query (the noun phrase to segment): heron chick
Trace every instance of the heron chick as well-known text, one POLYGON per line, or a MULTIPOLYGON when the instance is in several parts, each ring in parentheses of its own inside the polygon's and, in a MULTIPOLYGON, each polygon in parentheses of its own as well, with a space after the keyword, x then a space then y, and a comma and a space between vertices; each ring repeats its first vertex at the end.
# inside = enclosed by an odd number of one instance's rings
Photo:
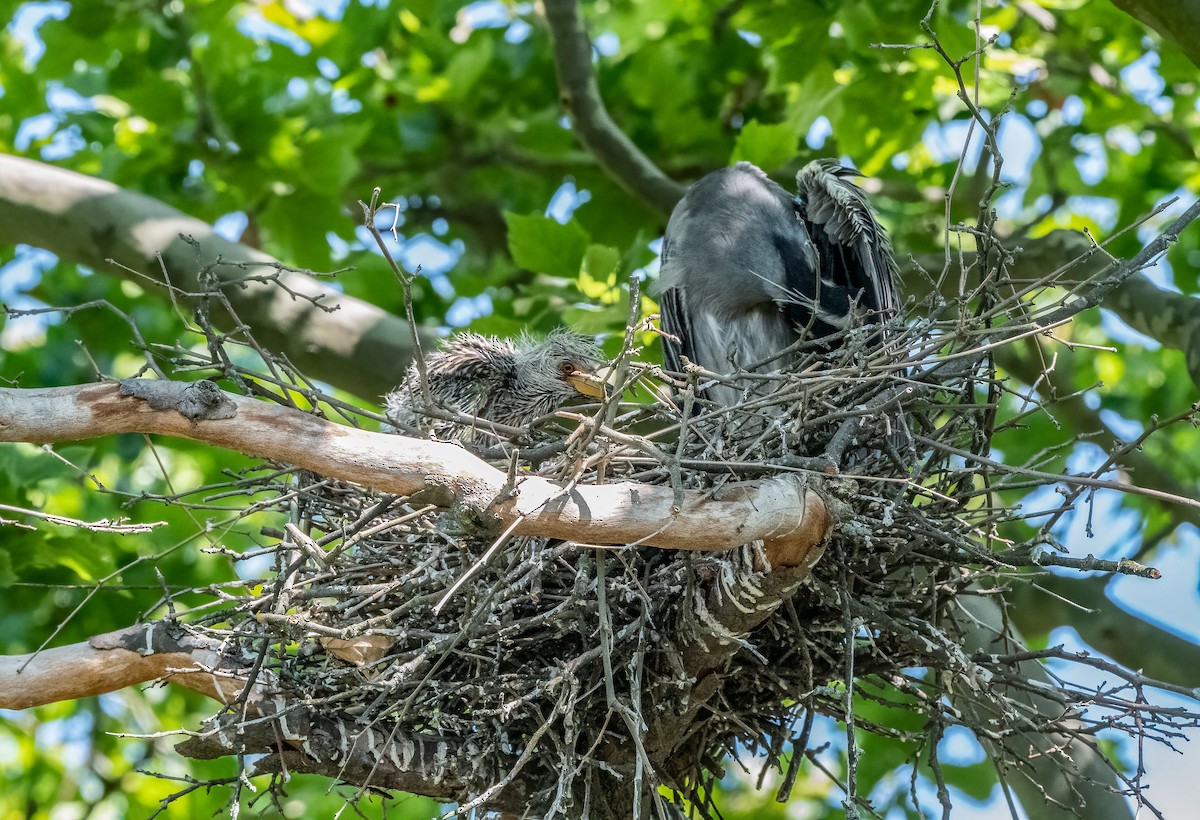
MULTIPOLYGON (((579 395, 600 400, 607 393, 604 381, 595 374, 605 359, 592 339, 561 328, 540 339, 525 334, 515 341, 466 332, 444 342, 441 350, 428 354, 424 361, 430 399, 436 407, 519 428, 555 410, 579 395)), ((420 372, 415 362, 410 367, 403 384, 385 396, 385 413, 396 427, 432 431, 437 438, 484 444, 491 439, 474 425, 433 418, 426 413, 420 372)))

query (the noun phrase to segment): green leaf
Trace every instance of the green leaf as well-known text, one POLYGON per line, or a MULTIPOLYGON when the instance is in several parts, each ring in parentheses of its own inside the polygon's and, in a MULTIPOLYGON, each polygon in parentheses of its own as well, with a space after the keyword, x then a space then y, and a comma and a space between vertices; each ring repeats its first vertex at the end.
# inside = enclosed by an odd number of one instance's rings
POLYGON ((995 764, 991 759, 964 766, 941 762, 942 773, 947 783, 959 789, 969 796, 977 800, 983 800, 987 799, 997 784, 995 764))
POLYGON ((587 249, 581 269, 594 281, 608 284, 612 284, 621 261, 621 255, 617 248, 605 245, 591 244, 587 249))
POLYGON ((4 588, 12 585, 18 579, 14 570, 11 555, 6 551, 0 549, 0 588, 4 588))
POLYGON ((505 211, 505 218, 508 225, 508 248, 517 265, 531 271, 573 279, 579 274, 588 244, 589 237, 582 227, 573 220, 564 225, 550 218, 537 214, 527 216, 505 211))
POLYGON ((494 52, 492 40, 486 37, 476 37, 471 40, 469 45, 459 50, 447 66, 445 75, 449 85, 445 98, 449 100, 467 100, 474 92, 475 87, 479 80, 483 78, 492 60, 494 52))
POLYGON ((784 166, 797 155, 799 137, 794 126, 788 123, 764 124, 757 121, 749 121, 743 128, 739 135, 732 154, 731 161, 749 161, 760 167, 768 170, 784 166))

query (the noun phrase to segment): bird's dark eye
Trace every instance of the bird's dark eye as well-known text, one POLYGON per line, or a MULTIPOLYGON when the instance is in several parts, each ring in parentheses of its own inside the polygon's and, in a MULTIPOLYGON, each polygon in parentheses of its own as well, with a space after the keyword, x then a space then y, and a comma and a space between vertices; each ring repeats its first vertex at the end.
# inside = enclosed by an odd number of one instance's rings
POLYGON ((565 376, 572 374, 577 369, 573 363, 568 361, 563 361, 559 367, 561 374, 565 376))

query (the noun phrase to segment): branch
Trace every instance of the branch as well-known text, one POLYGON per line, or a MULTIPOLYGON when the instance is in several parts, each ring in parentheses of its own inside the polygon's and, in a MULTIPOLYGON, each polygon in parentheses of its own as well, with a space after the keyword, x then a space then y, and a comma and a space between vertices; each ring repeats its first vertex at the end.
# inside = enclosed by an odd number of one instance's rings
POLYGON ((199 292, 198 271, 220 260, 213 270, 242 320, 252 327, 256 338, 268 348, 283 352, 302 371, 367 398, 374 398, 402 381, 412 352, 410 331, 406 322, 364 301, 343 294, 305 274, 280 269, 278 261, 263 252, 220 238, 209 224, 186 215, 157 200, 84 175, 31 160, 0 154, 0 244, 26 243, 49 250, 64 259, 146 284, 145 279, 168 283, 185 292, 199 292), (250 277, 272 277, 278 282, 246 280, 250 277), (317 299, 333 312, 319 308, 308 299, 317 299), (124 272, 109 259, 132 269, 124 272))
MULTIPOLYGON (((313 773, 358 786, 401 791, 428 796, 442 801, 463 802, 471 798, 470 786, 458 775, 478 765, 478 751, 468 739, 376 729, 350 720, 295 711, 280 719, 248 724, 229 714, 212 720, 203 732, 176 745, 176 750, 192 759, 214 759, 225 756, 264 753, 269 756, 254 763, 254 774, 275 773, 313 773)), ((527 808, 529 785, 519 777, 487 801, 488 808, 520 814, 527 808)))
POLYGON ((763 577, 751 578, 738 574, 722 577, 706 590, 696 592, 692 607, 683 609, 680 626, 682 655, 681 660, 688 677, 695 681, 683 709, 657 712, 649 716, 646 749, 655 762, 669 762, 678 750, 678 744, 689 726, 705 711, 713 708, 710 704, 722 687, 728 665, 744 647, 752 632, 775 613, 784 600, 788 600, 808 577, 811 567, 821 555, 815 550, 810 565, 775 571, 763 577))
MULTIPOLYGON (((471 794, 455 773, 471 769, 462 758, 476 753, 467 739, 379 731, 340 718, 311 714, 295 702, 270 693, 270 675, 259 670, 255 684, 247 687, 254 666, 252 657, 242 657, 215 642, 189 633, 176 624, 153 623, 95 636, 86 642, 25 655, 0 657, 0 709, 21 709, 106 693, 144 682, 162 680, 191 689, 230 706, 246 694, 245 704, 236 714, 215 717, 204 730, 176 746, 181 753, 200 760, 245 753, 267 753, 272 756, 255 764, 255 773, 284 770, 318 774, 358 785, 401 790, 445 800, 465 800, 471 794)), ((519 809, 525 801, 525 785, 518 780, 493 802, 493 806, 519 809)))
POLYGON ((545 14, 550 31, 561 101, 570 114, 577 137, 596 158, 605 171, 627 191, 647 203, 665 217, 683 196, 685 189, 664 174, 613 121, 601 98, 593 70, 591 42, 583 26, 575 0, 545 0, 545 14))
MULTIPOLYGON (((1020 355, 1015 347, 1011 346, 997 351, 997 362, 1007 372, 1029 385, 1040 384, 1043 379, 1047 380, 1057 396, 1053 406, 1054 417, 1067 422, 1077 434, 1086 434, 1089 441, 1109 453, 1123 449, 1125 442, 1118 438, 1104 422, 1098 412, 1088 407, 1083 395, 1075 395, 1073 379, 1065 372, 1069 363, 1061 358, 1053 370, 1046 372, 1036 354, 1020 355)), ((1122 451, 1118 461, 1119 466, 1137 477, 1138 486, 1166 496, 1189 498, 1194 497, 1194 491, 1159 462, 1140 449, 1122 451)), ((1162 504, 1163 508, 1168 510, 1180 520, 1200 527, 1200 510, 1190 505, 1162 504)))
POLYGON ((186 438, 301 467, 325 476, 459 510, 492 530, 609 545, 635 544, 668 549, 724 550, 762 539, 773 567, 804 566, 829 535, 833 521, 820 495, 795 476, 732 484, 711 492, 685 491, 679 508, 673 488, 625 482, 574 487, 536 476, 521 477, 513 488, 505 474, 456 445, 352 429, 291 409, 225 393, 208 381, 189 383, 139 379, 122 382, 40 389, 0 389, 0 441, 45 443, 71 441, 119 433, 156 433, 186 438))
POLYGON ((1200 387, 1200 299, 1160 288, 1144 276, 1135 276, 1128 280, 1105 300, 1103 307, 1111 310, 1134 329, 1153 338, 1166 347, 1182 350, 1188 371, 1194 384, 1200 387))
MULTIPOLYGON (((1192 687, 1200 685, 1200 646, 1166 631, 1114 606, 1103 592, 1110 578, 1065 578, 1044 573, 1034 584, 1015 585, 1006 593, 1011 605, 1009 617, 1024 635, 1045 635, 1058 626, 1072 626, 1085 642, 1123 664, 1158 679, 1192 687)), ((1067 423, 1078 434, 1087 434, 1089 441, 1109 453, 1122 449, 1123 442, 1105 425, 1098 412, 1088 407, 1082 395, 1070 396, 1074 384, 1063 358, 1047 375, 1051 391, 1065 397, 1054 402, 1054 417, 1067 423)), ((1118 460, 1120 467, 1136 477, 1140 486, 1187 498, 1194 493, 1166 467, 1139 448, 1122 452, 1118 460)), ((1035 355, 1019 355, 1015 348, 1001 349, 997 358, 1002 368, 1028 384, 1039 383, 1043 372, 1035 355)), ((1200 513, 1193 507, 1171 505, 1168 509, 1178 521, 1200 526, 1200 513)))
POLYGON ((1174 684, 1195 688, 1200 687, 1200 646, 1121 609, 1107 597, 1105 590, 1111 578, 1103 576, 1088 578, 1067 577, 1045 574, 1038 577, 1028 584, 1014 584, 1006 593, 1009 609, 1008 616, 1023 635, 1044 636, 1056 627, 1068 626, 1074 629, 1085 643, 1130 669, 1137 669, 1148 677, 1174 684))
MULTIPOLYGON (((1030 816, 1067 819, 1078 817, 1075 807, 1086 806, 1090 817, 1132 818, 1124 798, 1117 790, 1117 779, 1112 767, 1095 745, 1065 733, 1032 731, 1007 725, 1005 715, 997 714, 977 692, 965 691, 953 698, 954 705, 967 716, 966 725, 973 727, 997 727, 990 735, 976 734, 986 747, 995 744, 997 761, 1013 761, 1012 772, 1000 771, 1030 816), (1072 768, 1070 776, 1064 776, 1062 760, 1068 756, 1072 768)), ((1014 644, 1023 644, 1021 636, 1005 628, 1005 614, 995 597, 965 595, 958 598, 965 627, 962 637, 963 652, 969 657, 981 652, 995 654, 1009 651, 1014 644)), ((1064 705, 1053 697, 1036 694, 1035 690, 1011 687, 1006 694, 1013 701, 1024 704, 1032 714, 1023 715, 1027 727, 1053 723, 1063 717, 1064 705)), ((1058 689, 1045 666, 1033 659, 1019 663, 1020 677, 1041 685, 1048 694, 1058 689)), ((1068 728, 1076 728, 1075 722, 1068 722, 1068 728)))
POLYGON ((243 664, 225 656, 212 643, 162 624, 150 624, 98 635, 85 642, 24 655, 0 656, 0 709, 21 709, 112 692, 136 684, 163 679, 201 693, 225 704, 241 696, 246 678, 238 676, 243 664))
MULTIPOLYGON (((1200 300, 1188 295, 1160 289, 1144 275, 1133 275, 1103 300, 1101 307, 1112 311, 1123 321, 1137 331, 1153 338, 1165 347, 1181 350, 1185 353, 1188 371, 1194 383, 1200 386, 1200 300)), ((1092 245, 1077 231, 1055 230, 1041 237, 1023 241, 1018 261, 1023 278, 1040 279, 1087 255, 1092 245)), ((905 277, 910 295, 920 299, 927 295, 929 282, 923 277, 910 275, 905 277)), ((926 271, 936 269, 943 264, 943 253, 917 255, 915 262, 926 271)), ((1085 275, 1098 269, 1103 256, 1095 255, 1095 263, 1084 262, 1075 267, 1076 275, 1085 275)), ((969 269, 978 263, 975 252, 962 252, 962 264, 969 269)))

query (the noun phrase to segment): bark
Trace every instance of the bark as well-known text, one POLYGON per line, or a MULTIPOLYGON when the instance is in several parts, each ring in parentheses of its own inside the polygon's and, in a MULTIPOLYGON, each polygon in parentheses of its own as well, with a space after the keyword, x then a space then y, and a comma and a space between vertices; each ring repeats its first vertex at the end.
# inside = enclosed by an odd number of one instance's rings
POLYGON ((189 383, 138 379, 123 382, 40 389, 0 388, 0 441, 53 443, 131 432, 164 434, 200 441, 257 457, 292 464, 332 478, 450 508, 489 531, 509 530, 514 535, 535 535, 605 545, 633 544, 670 549, 720 550, 764 540, 772 566, 805 566, 824 542, 833 522, 820 495, 795 476, 731 484, 712 492, 684 491, 678 496, 670 487, 625 483, 572 486, 536 476, 521 477, 513 488, 505 474, 454 444, 375 433, 334 424, 296 410, 222 392, 211 381, 189 383))
POLYGON ((148 626, 132 628, 95 636, 86 642, 24 655, 0 656, 0 709, 21 709, 106 693, 140 683, 162 679, 201 693, 221 702, 229 702, 241 693, 245 682, 227 674, 228 668, 216 647, 193 637, 176 635, 165 627, 148 626))
MULTIPOLYGON (((279 269, 279 262, 263 252, 220 238, 210 225, 182 213, 157 200, 84 175, 31 160, 0 154, 0 244, 27 243, 53 252, 62 259, 128 278, 154 292, 146 280, 169 283, 192 294, 200 291, 198 272, 221 259, 214 272, 241 318, 267 349, 283 353, 302 371, 372 401, 403 380, 412 352, 411 332, 406 322, 364 301, 343 294, 308 275, 279 269), (328 312, 288 291, 316 299, 334 311, 328 312), (278 285, 270 281, 248 281, 248 277, 277 277, 278 285), (133 273, 117 267, 108 259, 128 267, 133 273)), ((424 343, 433 340, 432 332, 424 331, 424 343)))
MULTIPOLYGON (((246 726, 237 716, 221 716, 209 722, 203 731, 176 746, 178 752, 193 759, 214 759, 226 756, 263 753, 267 756, 253 763, 254 773, 317 774, 339 782, 424 795, 445 802, 465 803, 473 796, 458 774, 472 768, 470 757, 478 753, 470 742, 459 738, 381 730, 346 719, 310 714, 300 710, 246 726)), ((485 808, 520 815, 526 810, 529 789, 519 773, 516 778, 483 804, 485 808)), ((262 714, 262 710, 250 709, 250 715, 262 714)))
POLYGON ((1144 276, 1138 276, 1130 279, 1104 302, 1104 308, 1111 310, 1133 329, 1154 339, 1165 347, 1179 350, 1184 353, 1188 372, 1194 384, 1200 388, 1200 300, 1192 296, 1161 289, 1144 276))

